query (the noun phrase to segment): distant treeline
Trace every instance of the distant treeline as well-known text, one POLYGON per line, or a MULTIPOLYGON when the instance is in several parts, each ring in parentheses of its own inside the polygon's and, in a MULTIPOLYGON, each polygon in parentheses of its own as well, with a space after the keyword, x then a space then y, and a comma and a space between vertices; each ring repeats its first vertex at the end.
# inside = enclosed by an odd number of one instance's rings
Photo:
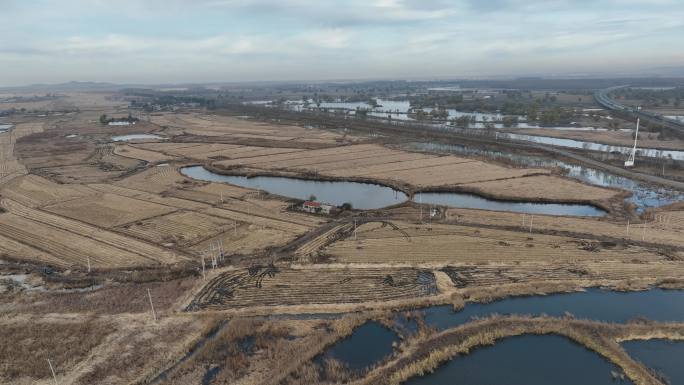
POLYGON ((126 122, 133 123, 138 121, 139 119, 135 117, 134 117, 129 113, 130 114, 126 117, 120 118, 108 117, 106 114, 102 114, 99 119, 100 124, 108 124, 112 122, 126 122))

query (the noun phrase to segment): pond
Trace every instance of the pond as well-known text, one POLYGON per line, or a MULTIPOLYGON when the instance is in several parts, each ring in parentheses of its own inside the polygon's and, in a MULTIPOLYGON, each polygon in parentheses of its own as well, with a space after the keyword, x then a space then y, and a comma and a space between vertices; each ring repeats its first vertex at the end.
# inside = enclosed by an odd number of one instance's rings
POLYGON ((564 162, 559 160, 537 156, 516 154, 509 152, 458 145, 424 142, 415 142, 402 146, 409 150, 429 151, 471 156, 483 156, 489 159, 502 160, 519 166, 551 168, 560 167, 566 171, 566 176, 597 186, 624 189, 633 193, 626 201, 633 203, 636 207, 638 213, 650 207, 658 207, 679 201, 684 200, 684 194, 674 190, 646 185, 627 178, 592 168, 564 162))
POLYGON ((576 216, 589 216, 596 217, 606 215, 605 211, 591 205, 579 204, 542 203, 522 202, 514 202, 494 200, 470 194, 442 192, 429 192, 425 193, 419 193, 415 195, 414 201, 425 204, 443 205, 451 207, 525 213, 534 214, 576 216))
MULTIPOLYGON (((490 303, 467 303, 461 311, 454 311, 452 305, 434 306, 418 309, 422 313, 426 325, 438 330, 444 330, 464 324, 474 319, 487 317, 495 314, 504 315, 518 314, 523 315, 545 315, 561 317, 571 314, 577 318, 608 322, 623 323, 640 317, 661 322, 675 321, 680 322, 684 321, 684 291, 655 289, 637 292, 619 292, 596 289, 589 289, 582 292, 556 294, 545 296, 529 296, 511 297, 490 303)), ((372 356, 381 358, 388 354, 386 349, 390 349, 395 337, 386 328, 379 326, 359 328, 351 336, 338 344, 345 343, 342 352, 362 352, 370 345, 384 353, 373 353, 372 356)), ((399 327, 405 330, 415 331, 417 326, 414 320, 403 317, 404 312, 397 312, 394 318, 399 327)), ((340 354, 336 358, 351 365, 346 359, 357 360, 354 357, 340 354)), ((367 366, 371 365, 365 358, 362 365, 367 366)))
POLYGON ((13 125, 11 124, 0 124, 0 133, 4 133, 7 132, 13 128, 13 125))
MULTIPOLYGON (((532 142, 568 148, 590 150, 604 152, 616 152, 624 154, 628 154, 632 149, 631 147, 613 145, 569 139, 530 135, 506 133, 499 133, 498 137, 505 137, 509 139, 532 142)), ((643 156, 653 158, 671 158, 675 160, 684 160, 684 151, 642 148, 637 148, 637 156, 643 156)))
MULTIPOLYGON (((182 174, 194 179, 206 181, 226 183, 254 189, 264 190, 270 193, 287 197, 304 200, 308 199, 313 195, 318 201, 338 206, 350 202, 354 208, 363 210, 380 208, 404 202, 408 198, 404 193, 385 186, 367 183, 336 181, 319 181, 282 177, 261 176, 253 177, 222 175, 208 170, 202 166, 193 166, 180 169, 182 174)), ((469 208, 516 212, 535 214, 581 216, 604 216, 606 212, 591 205, 497 201, 473 195, 454 193, 420 193, 415 195, 415 202, 464 208, 469 208)))
MULTIPOLYGON (((533 335, 525 335, 502 340, 493 346, 476 348, 469 355, 454 358, 436 369, 433 373, 420 377, 413 377, 404 383, 408 385, 440 385, 453 384, 476 385, 575 385, 581 384, 602 385, 614 385, 612 372, 621 373, 620 369, 596 353, 572 342, 564 337, 552 335, 543 336, 533 335)), ((618 383, 633 384, 628 379, 618 383)))
POLYGON ((111 139, 114 141, 122 141, 143 140, 164 140, 168 138, 153 134, 130 134, 128 135, 113 136, 111 139))
POLYGON ((264 190, 270 193, 287 197, 305 200, 314 195, 317 201, 339 206, 345 203, 351 203, 353 208, 363 210, 380 208, 405 202, 408 198, 404 193, 385 186, 375 184, 339 181, 319 181, 282 177, 261 176, 257 177, 233 176, 223 175, 212 172, 200 166, 181 168, 181 173, 191 178, 206 181, 226 183, 254 189, 264 190))
POLYGON ((670 384, 684 384, 684 367, 683 363, 684 351, 684 341, 672 341, 660 339, 643 341, 627 341, 622 343, 623 347, 631 357, 647 366, 663 377, 668 380, 670 384))
POLYGON ((399 341, 398 335, 393 331, 374 321, 369 321, 364 324, 355 330, 352 335, 342 340, 334 345, 316 359, 319 365, 322 365, 325 358, 329 357, 345 363, 350 370, 355 371, 360 371, 388 356, 392 353, 393 349, 392 343, 399 341))

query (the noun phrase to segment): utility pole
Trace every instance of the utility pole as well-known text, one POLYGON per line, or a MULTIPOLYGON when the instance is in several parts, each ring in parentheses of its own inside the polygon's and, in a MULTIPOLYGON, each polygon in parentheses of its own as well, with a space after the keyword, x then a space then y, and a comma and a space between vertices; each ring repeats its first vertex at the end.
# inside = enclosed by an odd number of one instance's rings
POLYGON ((58 384, 56 377, 56 373, 55 372, 52 364, 50 359, 48 357, 47 361, 48 363, 53 377, 54 383, 56 385, 58 384))
POLYGON ((422 206, 422 196, 423 195, 419 194, 419 198, 420 212, 420 221, 421 225, 423 221, 422 211, 423 207, 422 206))
POLYGON ((646 240, 645 239, 645 233, 646 227, 646 223, 644 223, 642 229, 642 241, 646 240))
POLYGON ((202 252, 201 255, 202 271, 203 279, 206 280, 205 267, 204 252, 202 252))
POLYGON ((532 233, 533 219, 533 215, 531 215, 530 221, 530 225, 529 232, 532 233))
POLYGON ((157 322, 157 318, 155 310, 153 304, 150 290, 148 287, 147 291, 150 304, 152 313, 153 315, 154 322, 157 322))
POLYGON ((91 267, 90 258, 88 255, 87 259, 87 263, 88 273, 92 272, 91 271, 91 267))
POLYGON ((628 218, 626 228, 626 235, 628 238, 629 234, 630 225, 630 221, 628 218))

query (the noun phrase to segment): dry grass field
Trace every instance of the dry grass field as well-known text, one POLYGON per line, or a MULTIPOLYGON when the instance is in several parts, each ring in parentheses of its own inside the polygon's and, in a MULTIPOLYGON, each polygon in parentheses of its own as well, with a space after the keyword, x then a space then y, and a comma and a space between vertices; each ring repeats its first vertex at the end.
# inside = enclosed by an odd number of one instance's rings
POLYGON ((240 254, 259 253, 267 249, 285 244, 322 223, 321 218, 286 212, 287 203, 280 200, 265 199, 254 196, 251 190, 236 188, 227 185, 188 181, 173 166, 153 167, 112 184, 59 184, 35 175, 26 175, 10 181, 0 188, 6 213, 2 215, 0 235, 7 241, 0 248, 5 254, 14 258, 41 262, 64 267, 75 266, 83 268, 89 260, 94 268, 111 268, 176 263, 194 259, 197 264, 200 255, 213 243, 220 240, 227 254, 240 254), (176 247, 184 249, 186 254, 176 251, 176 247), (224 203, 219 201, 223 192, 224 203))
POLYGON ((533 200, 584 201, 589 196, 594 201, 608 201, 618 193, 614 190, 583 184, 570 179, 565 179, 547 175, 540 175, 521 178, 507 179, 501 180, 464 184, 463 187, 487 196, 515 196, 520 199, 533 200))
POLYGON ((309 129, 297 126, 281 126, 235 117, 201 114, 166 114, 152 114, 152 122, 166 128, 167 132, 174 135, 187 134, 199 136, 214 137, 242 142, 246 141, 263 142, 286 142, 291 141, 318 145, 335 144, 342 140, 347 141, 356 139, 316 129, 309 129))
MULTIPOLYGON (((92 110, 100 111, 104 110, 115 110, 119 107, 127 106, 127 102, 113 100, 111 93, 95 92, 69 92, 65 93, 60 93, 59 97, 48 100, 20 102, 0 103, 0 109, 21 109, 41 111, 57 111, 77 108, 85 111, 92 110)), ((29 93, 25 92, 13 93, 0 93, 0 99, 11 97, 21 97, 30 98, 38 95, 42 96, 46 92, 29 93)))
POLYGON ((452 156, 443 156, 406 152, 370 144, 357 145, 311 150, 293 150, 289 148, 287 152, 258 155, 252 151, 242 152, 239 147, 226 156, 232 158, 211 163, 218 168, 228 168, 241 167, 250 172, 273 172, 315 175, 333 178, 374 180, 389 184, 405 186, 414 189, 447 188, 458 188, 475 191, 508 199, 543 198, 547 200, 600 201, 609 199, 617 195, 617 191, 585 185, 579 182, 551 175, 549 170, 539 169, 510 168, 477 160, 452 156))
POLYGON ((13 180, 0 187, 0 193, 3 196, 33 207, 47 205, 66 200, 78 198, 82 198, 93 193, 93 190, 85 186, 79 185, 68 185, 58 184, 39 176, 31 175, 27 175, 13 180))
POLYGON ((160 163, 172 161, 177 157, 165 155, 159 152, 146 150, 130 145, 126 144, 120 145, 115 146, 113 152, 122 157, 137 159, 152 163, 160 163))
POLYGON ((357 229, 356 241, 352 237, 337 241, 321 252, 330 255, 333 261, 343 263, 374 263, 407 265, 443 265, 453 263, 504 263, 527 262, 549 263, 554 262, 611 261, 617 263, 637 260, 647 262, 661 261, 666 258, 641 248, 608 245, 602 246, 600 242, 553 235, 530 234, 522 232, 452 225, 417 225, 408 223, 394 222, 401 231, 374 223, 364 224, 357 229))
POLYGON ((222 218, 191 211, 178 211, 170 214, 155 216, 155 217, 119 226, 119 231, 140 238, 159 244, 166 244, 182 246, 182 247, 196 244, 204 239, 213 237, 217 234, 222 233, 233 227, 233 223, 222 218))
POLYGON ((170 157, 185 158, 195 160, 204 161, 220 159, 234 159, 273 155, 277 154, 304 151, 296 148, 280 148, 239 145, 216 143, 205 144, 201 143, 196 143, 180 146, 176 143, 141 143, 134 145, 136 149, 148 151, 158 151, 170 157))
POLYGON ((66 201, 43 207, 44 210, 57 214, 75 219, 101 227, 109 228, 122 225, 131 222, 139 221, 146 218, 159 216, 175 210, 173 208, 146 201, 115 194, 103 193, 99 192, 88 196, 66 201))
POLYGON ((8 200, 3 200, 2 205, 8 212, 1 214, 0 235, 26 245, 31 245, 42 253, 24 255, 16 252, 8 255, 21 259, 34 259, 43 262, 66 267, 71 266, 86 267, 89 259, 92 267, 136 266, 178 262, 187 259, 175 253, 89 225, 28 207, 8 200))
MULTIPOLYGON (((87 263, 87 258, 91 257, 91 263, 94 267, 107 266, 143 265, 157 263, 173 263, 182 261, 187 258, 175 252, 147 243, 78 221, 25 206, 13 201, 4 199, 1 205, 8 213, 25 220, 31 221, 30 224, 50 233, 52 230, 68 232, 71 238, 77 238, 76 244, 66 244, 71 250, 77 245, 81 246, 78 252, 68 253, 50 252, 50 264, 65 265, 76 264, 82 266, 87 263), (116 259, 106 259, 106 256, 100 256, 100 250, 107 250, 107 248, 114 248, 119 251, 125 251, 131 261, 116 259), (59 262, 55 263, 55 257, 59 262), (77 258, 80 254, 81 258, 77 258)), ((42 249, 50 244, 46 242, 36 246, 42 249)), ((21 258, 22 254, 10 254, 16 258, 21 258)), ((30 257, 24 254, 23 258, 30 257)))
MULTIPOLYGON (((550 293, 599 286, 630 290, 650 287, 681 288, 684 282, 684 210, 681 204, 650 211, 638 218, 632 214, 629 234, 617 205, 622 205, 623 192, 586 185, 557 175, 554 170, 510 167, 472 158, 405 151, 389 148, 401 138, 355 137, 342 133, 203 113, 187 108, 177 113, 157 112, 130 127, 111 127, 98 124, 99 115, 125 116, 129 113, 121 94, 79 93, 41 104, 39 108, 78 107, 80 112, 38 118, 21 115, 12 131, 0 137, 0 384, 53 384, 46 358, 54 364, 58 384, 295 384, 316 383, 328 377, 316 375, 315 356, 371 318, 389 327, 396 312, 427 305, 463 305, 464 301, 487 301, 508 296, 550 293), (504 212, 443 208, 426 223, 427 207, 412 203, 371 211, 342 210, 330 216, 311 215, 294 209, 292 200, 228 184, 191 180, 179 171, 184 166, 201 164, 230 174, 264 174, 383 183, 410 192, 425 190, 457 190, 506 199, 590 202, 610 207, 611 215, 599 219, 540 215, 528 216, 504 212), (111 136, 146 132, 163 134, 168 141, 112 142, 111 136), (219 242, 226 256, 213 268, 208 255, 219 242), (150 303, 159 319, 153 321, 150 303)), ((391 365, 401 356, 411 365, 435 335, 421 326, 412 343, 403 334, 394 355, 383 362, 391 365)), ((510 319, 514 330, 566 330, 548 320, 510 319)), ((491 331, 473 328, 469 343, 491 331)))
POLYGON ((9 132, 0 133, 0 187, 18 176, 26 174, 27 170, 23 163, 19 161, 16 155, 15 150, 16 141, 22 137, 43 131, 45 123, 22 123, 15 125, 9 132))
POLYGON ((17 385, 40 384, 53 384, 52 376, 46 359, 51 359, 59 384, 83 385, 96 383, 110 385, 143 381, 151 374, 162 369, 178 356, 184 353, 200 335, 206 332, 213 321, 196 318, 179 317, 165 318, 157 323, 151 322, 149 314, 139 315, 96 316, 73 318, 56 316, 44 317, 13 317, 0 320, 0 337, 3 342, 0 347, 3 363, 0 367, 0 382, 17 385))
POLYGON ((684 247, 684 211, 680 210, 672 211, 664 210, 657 213, 653 220, 642 223, 631 223, 628 230, 626 223, 615 223, 598 219, 536 215, 532 218, 528 215, 503 212, 488 212, 485 216, 481 210, 458 209, 447 209, 446 214, 446 220, 453 223, 508 227, 529 228, 531 219, 534 230, 555 231, 628 239, 637 242, 642 241, 680 247, 684 247))

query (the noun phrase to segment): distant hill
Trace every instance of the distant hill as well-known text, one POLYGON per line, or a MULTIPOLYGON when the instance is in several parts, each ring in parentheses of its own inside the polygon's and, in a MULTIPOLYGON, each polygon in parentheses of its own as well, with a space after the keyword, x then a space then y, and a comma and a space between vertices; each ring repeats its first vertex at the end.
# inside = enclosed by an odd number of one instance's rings
POLYGON ((125 85, 103 82, 85 82, 71 81, 71 82, 56 84, 36 84, 24 86, 8 87, 4 87, 0 88, 0 91, 29 92, 67 92, 90 91, 115 91, 130 87, 133 85, 125 85))

